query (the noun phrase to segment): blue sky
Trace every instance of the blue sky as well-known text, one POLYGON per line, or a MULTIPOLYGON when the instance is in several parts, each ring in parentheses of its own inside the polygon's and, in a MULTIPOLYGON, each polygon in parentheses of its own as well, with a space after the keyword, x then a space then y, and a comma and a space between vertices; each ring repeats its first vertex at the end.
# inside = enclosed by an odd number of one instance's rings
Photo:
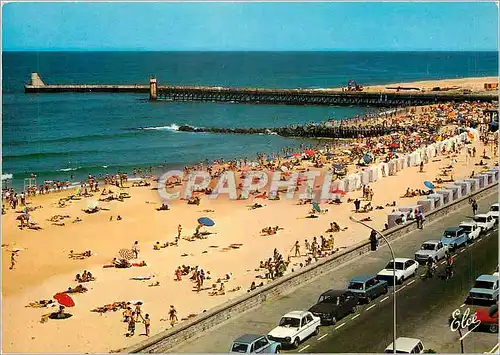
POLYGON ((361 50, 453 50, 498 50, 498 10, 495 3, 340 3, 82 3, 11 3, 3 5, 2 37, 4 50, 156 50, 195 51, 199 50, 244 51, 361 50))

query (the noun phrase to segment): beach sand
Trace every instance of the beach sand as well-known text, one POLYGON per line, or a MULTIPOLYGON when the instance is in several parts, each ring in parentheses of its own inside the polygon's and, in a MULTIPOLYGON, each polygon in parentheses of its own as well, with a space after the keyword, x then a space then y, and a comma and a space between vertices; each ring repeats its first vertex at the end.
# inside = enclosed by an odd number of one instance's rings
MULTIPOLYGON (((89 200, 95 200, 97 196, 74 201, 64 208, 57 207, 58 198, 69 195, 70 191, 38 196, 32 199, 32 206, 40 205, 44 207, 31 213, 35 222, 39 223, 43 231, 19 230, 15 218, 17 214, 10 209, 2 218, 3 246, 2 277, 3 281, 2 348, 3 352, 108 352, 126 347, 145 339, 143 324, 137 324, 136 336, 126 338, 127 324, 122 322, 122 311, 100 314, 89 311, 93 308, 117 301, 141 300, 143 312, 151 315, 152 335, 169 328, 168 313, 170 305, 176 305, 179 320, 191 314, 198 314, 246 292, 252 281, 264 281, 254 276, 264 273, 256 271, 260 261, 270 258, 275 247, 287 258, 294 243, 298 239, 304 251, 304 240, 330 234, 325 232, 333 220, 348 230, 335 233, 335 248, 347 247, 369 237, 369 230, 348 220, 354 207, 346 198, 361 198, 362 191, 347 193, 341 205, 320 205, 329 211, 316 219, 305 219, 312 205, 298 205, 296 200, 273 201, 249 198, 245 201, 209 200, 204 196, 200 206, 187 205, 185 201, 175 201, 170 211, 155 211, 161 204, 154 182, 151 187, 133 187, 121 189, 132 197, 123 201, 100 202, 99 206, 111 209, 88 215, 82 212, 89 200), (25 307, 29 302, 52 298, 54 294, 76 286, 75 275, 89 269, 97 280, 83 285, 89 289, 87 293, 72 295, 77 306, 66 310, 74 316, 65 320, 50 320, 45 323, 39 322, 42 315, 52 312, 55 308, 34 309, 25 307), (209 296, 207 290, 198 293, 193 290, 194 285, 185 275, 181 282, 174 281, 174 270, 181 264, 201 267, 212 274, 212 280, 205 280, 205 288, 227 273, 233 274, 225 286, 226 294, 222 296, 209 296), (211 217, 216 223, 214 227, 204 229, 213 233, 207 239, 190 242, 182 239, 177 247, 173 246, 157 251, 153 250, 153 243, 173 242, 177 232, 177 224, 183 224, 183 237, 192 235, 197 224, 197 219, 203 216, 211 217), (138 261, 145 260, 149 266, 124 269, 102 268, 123 248, 130 248, 137 239, 141 249, 138 261), (89 249, 96 254, 84 260, 71 260, 68 256, 69 251, 82 252, 89 249), (71 215, 64 226, 54 226, 47 219, 56 214, 71 215), (285 228, 273 236, 261 236, 261 228, 276 225, 285 228), (24 248, 18 253, 16 267, 10 271, 10 248, 24 248), (265 207, 253 211, 246 208, 255 202, 264 203, 265 207), (154 275, 150 281, 134 281, 130 277, 154 275), (239 249, 223 250, 233 243, 243 244, 239 249), (148 287, 149 283, 159 281, 159 287, 148 287), (77 216, 83 219, 80 223, 70 223, 77 216), (241 289, 235 292, 227 292, 238 285, 241 289), (215 212, 204 212, 207 208, 215 212), (119 214, 123 219, 115 220, 119 214)), ((407 188, 422 189, 424 180, 434 180, 439 174, 441 168, 450 164, 450 159, 440 156, 438 161, 426 164, 424 173, 418 173, 419 167, 411 167, 369 185, 374 190, 373 207, 395 201, 400 206, 413 205, 420 197, 402 198, 407 188)), ((474 142, 478 154, 466 163, 465 152, 458 155, 454 171, 455 179, 470 175, 471 171, 481 172, 480 167, 473 165, 479 161, 483 151, 482 143, 474 142)), ((382 229, 393 206, 356 216, 360 218, 370 216, 373 220, 369 225, 382 229)), ((305 260, 292 257, 292 265, 305 260)), ((492 167, 496 158, 486 161, 492 167)), ((487 155, 494 156, 488 147, 487 155)))

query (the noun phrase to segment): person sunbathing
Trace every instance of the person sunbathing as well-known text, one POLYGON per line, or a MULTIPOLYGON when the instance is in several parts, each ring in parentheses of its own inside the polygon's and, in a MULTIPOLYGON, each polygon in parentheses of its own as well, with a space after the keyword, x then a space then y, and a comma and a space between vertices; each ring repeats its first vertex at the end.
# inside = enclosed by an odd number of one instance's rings
POLYGON ((160 282, 158 281, 155 282, 150 284, 149 283, 148 287, 153 287, 160 286, 160 282))
POLYGON ((117 268, 129 268, 132 266, 128 261, 124 259, 120 259, 114 258, 112 264, 117 268))
POLYGON ((197 196, 190 198, 187 203, 190 205, 200 205, 200 198, 197 196))
POLYGON ((395 207, 396 205, 396 201, 391 202, 393 203, 386 203, 386 207, 395 207))
POLYGON ((161 248, 160 242, 158 240, 154 246, 153 245, 153 250, 160 250, 161 248))
POLYGON ((253 209, 262 208, 263 206, 264 205, 257 203, 255 203, 252 205, 248 207, 253 210, 253 209))
POLYGON ((61 293, 83 293, 88 291, 89 290, 82 285, 80 284, 73 288, 69 287, 68 290, 67 290, 61 293))
POLYGON ((49 306, 50 305, 54 304, 54 301, 52 300, 38 300, 40 301, 31 302, 26 306, 24 307, 39 308, 45 308, 49 306))

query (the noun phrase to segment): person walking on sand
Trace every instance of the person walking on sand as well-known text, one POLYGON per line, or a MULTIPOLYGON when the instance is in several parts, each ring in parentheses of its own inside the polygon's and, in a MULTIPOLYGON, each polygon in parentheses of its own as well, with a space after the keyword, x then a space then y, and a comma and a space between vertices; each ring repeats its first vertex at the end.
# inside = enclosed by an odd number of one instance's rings
POLYGON ((305 248, 306 254, 310 251, 311 247, 309 242, 306 238, 305 241, 305 248))
POLYGON ((143 317, 141 316, 143 322, 145 326, 145 334, 148 338, 150 335, 150 318, 149 314, 146 314, 145 317, 143 317))
POLYGON ((132 312, 132 314, 130 318, 129 317, 128 326, 128 332, 127 336, 133 336, 135 332, 136 321, 135 316, 135 312, 132 312))
POLYGON ((293 251, 291 250, 295 249, 295 253, 294 256, 297 257, 297 256, 300 257, 300 246, 299 241, 296 241, 294 245, 290 251, 293 251))
POLYGON ((181 238, 182 226, 180 223, 178 226, 178 232, 176 240, 176 244, 180 238, 181 238))
POLYGON ((359 210, 361 202, 360 200, 356 198, 355 202, 354 200, 355 212, 359 212, 359 210))
POLYGON ((139 254, 140 248, 139 250, 139 245, 138 241, 135 241, 133 246, 132 249, 132 250, 134 254, 134 258, 137 259, 139 254))
POLYGON ((136 321, 138 321, 141 316, 142 319, 142 314, 141 305, 140 301, 138 304, 137 302, 135 309, 136 321))
POLYGON ((174 306, 175 305, 170 305, 169 316, 170 323, 172 327, 173 327, 178 320, 177 315, 177 311, 174 306))
POLYGON ((175 272, 176 277, 176 281, 181 281, 182 279, 182 270, 180 266, 179 266, 175 272))

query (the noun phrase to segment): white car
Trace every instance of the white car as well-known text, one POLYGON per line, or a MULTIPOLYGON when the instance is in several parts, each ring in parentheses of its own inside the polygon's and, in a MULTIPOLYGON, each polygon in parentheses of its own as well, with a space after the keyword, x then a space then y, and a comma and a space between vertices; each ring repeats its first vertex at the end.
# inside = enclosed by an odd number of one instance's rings
POLYGON ((471 220, 469 221, 465 221, 460 223, 459 227, 460 227, 465 231, 468 236, 468 241, 472 241, 479 237, 482 229, 475 221, 471 220))
POLYGON ((430 257, 436 262, 445 257, 446 252, 448 249, 448 247, 444 245, 440 240, 430 240, 423 243, 421 247, 415 254, 415 260, 420 263, 426 263, 430 257))
POLYGON ((391 284, 392 284, 393 280, 393 270, 396 269, 396 283, 401 284, 405 280, 411 277, 415 276, 418 268, 418 262, 412 259, 406 258, 395 258, 394 263, 392 259, 386 266, 386 267, 377 274, 377 279, 384 280, 391 284))
POLYGON ((282 317, 278 326, 268 333, 268 336, 271 340, 279 342, 284 346, 291 345, 295 348, 299 347, 300 342, 312 335, 317 335, 319 332, 319 328, 321 324, 321 318, 314 316, 311 312, 305 311, 293 311, 286 314, 282 317))
POLYGON ((494 203, 496 204, 491 205, 489 212, 487 214, 491 216, 495 219, 496 223, 498 223, 500 211, 499 213, 499 203, 494 203))
POLYGON ((486 214, 477 214, 473 219, 482 230, 482 232, 487 232, 494 228, 495 222, 494 218, 490 215, 486 214))
MULTIPOLYGON (((395 353, 406 353, 408 354, 413 353, 424 353, 424 345, 420 339, 412 338, 400 337, 396 339, 395 353)), ((394 353, 394 346, 392 342, 385 350, 385 353, 394 353)))

